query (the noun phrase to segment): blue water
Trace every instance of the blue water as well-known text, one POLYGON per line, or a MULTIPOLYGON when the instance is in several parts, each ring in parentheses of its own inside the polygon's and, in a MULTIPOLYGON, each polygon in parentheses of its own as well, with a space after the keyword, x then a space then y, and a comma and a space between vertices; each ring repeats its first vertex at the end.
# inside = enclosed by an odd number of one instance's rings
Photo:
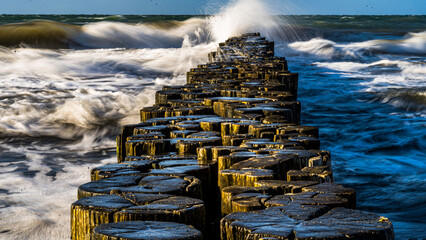
POLYGON ((260 10, 261 2, 240 16, 233 6, 223 10, 223 17, 165 16, 73 16, 0 15, 0 59, 0 209, 0 239, 69 239, 69 206, 75 200, 77 186, 89 181, 89 168, 115 161, 114 138, 123 124, 137 122, 139 108, 153 104, 154 93, 164 85, 185 84, 185 74, 189 68, 207 61, 207 53, 216 49, 217 43, 225 37, 247 32, 258 31, 276 42, 276 53, 288 59, 290 71, 299 73, 299 100, 302 104, 302 124, 320 126, 321 148, 332 152, 333 170, 336 181, 357 190, 358 208, 386 216, 393 222, 397 239, 426 239, 426 143, 426 16, 300 16, 273 18, 249 14, 260 10))
POLYGON ((290 70, 300 73, 299 88, 299 100, 302 104, 302 124, 320 126, 320 136, 323 149, 331 150, 335 181, 357 190, 358 208, 388 217, 394 224, 396 239, 422 239, 426 238, 426 167, 426 96, 425 51, 420 51, 416 54, 408 51, 398 51, 389 47, 388 51, 382 51, 351 48, 357 42, 365 43, 373 39, 389 39, 400 41, 407 37, 396 31, 379 32, 369 31, 355 31, 351 29, 333 31, 329 28, 317 32, 328 32, 330 44, 326 46, 318 43, 326 39, 320 38, 315 41, 310 40, 310 45, 290 45, 301 51, 290 53, 287 44, 281 47, 283 54, 288 54, 290 70))
POLYGON ((300 72, 299 99, 302 103, 303 112, 302 116, 303 124, 319 126, 322 148, 331 151, 333 162, 333 169, 336 181, 357 190, 358 209, 374 212, 387 217, 393 222, 397 239, 416 238, 425 238, 426 236, 422 229, 426 229, 426 200, 425 196, 426 184, 425 180, 426 174, 425 128, 426 124, 424 117, 416 116, 412 113, 402 111, 391 106, 374 100, 375 96, 370 93, 362 93, 363 87, 359 84, 370 79, 361 79, 342 77, 339 73, 331 72, 327 69, 312 66, 308 63, 290 59, 292 71, 300 72))
MULTIPOLYGON (((300 72, 299 89, 299 100, 302 104, 302 124, 319 126, 322 148, 332 151, 333 169, 336 181, 357 190, 358 209, 374 212, 387 217, 393 222, 397 239, 426 239, 426 180, 426 104, 425 39, 424 35, 416 41, 412 41, 402 48, 401 44, 412 35, 400 28, 389 30, 379 29, 383 22, 376 20, 370 30, 352 28, 344 29, 330 28, 331 23, 324 27, 314 28, 319 36, 313 39, 290 44, 290 50, 298 50, 290 52, 286 43, 280 49, 282 54, 287 54, 291 71, 300 72), (419 52, 411 51, 410 47, 417 45, 419 52)), ((353 20, 361 21, 363 17, 358 17, 353 20)))

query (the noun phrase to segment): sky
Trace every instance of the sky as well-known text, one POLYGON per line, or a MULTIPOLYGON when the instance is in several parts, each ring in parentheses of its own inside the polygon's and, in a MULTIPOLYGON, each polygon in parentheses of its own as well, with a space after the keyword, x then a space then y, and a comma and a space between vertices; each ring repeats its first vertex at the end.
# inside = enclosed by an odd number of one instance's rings
MULTIPOLYGON (((230 0, 0 0, 0 14, 119 14, 154 15, 159 14, 174 15, 187 14, 191 15, 196 14, 211 14, 213 9, 218 9, 230 0)), ((353 15, 396 15, 400 14, 405 15, 426 15, 426 0, 267 0, 277 6, 287 5, 282 14, 308 14, 353 15)))

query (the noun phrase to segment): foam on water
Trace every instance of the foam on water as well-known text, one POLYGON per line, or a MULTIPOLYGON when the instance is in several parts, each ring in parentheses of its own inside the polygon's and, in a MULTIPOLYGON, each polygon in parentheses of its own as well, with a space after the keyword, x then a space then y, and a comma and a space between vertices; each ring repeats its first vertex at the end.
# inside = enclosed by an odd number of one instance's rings
POLYGON ((359 84, 364 87, 361 91, 373 93, 376 93, 376 100, 389 104, 402 109, 415 112, 419 115, 424 115, 426 110, 426 82, 424 77, 426 72, 426 65, 420 62, 405 60, 390 60, 386 59, 370 63, 342 62, 316 62, 314 64, 320 67, 327 68, 338 71, 344 76, 349 78, 366 79, 359 84))
MULTIPOLYGON (((423 143, 426 138, 425 132, 426 104, 426 47, 425 32, 408 33, 403 36, 392 31, 376 33, 335 28, 331 30, 327 29, 321 36, 302 41, 278 44, 278 54, 288 57, 291 70, 301 73, 299 80, 299 100, 304 105, 302 119, 304 124, 320 126, 322 148, 329 150, 333 153, 333 166, 336 181, 347 185, 357 190, 357 205, 360 209, 374 212, 389 217, 393 223, 397 239, 424 239, 426 235, 418 229, 424 229, 426 225, 424 218, 426 202, 424 198, 425 186, 425 147, 423 143)), ((384 29, 389 29, 385 20, 377 25, 385 25, 384 29)), ((338 21, 324 24, 338 25, 338 21)), ((404 28, 397 28, 395 32, 403 31, 404 28)), ((370 29, 375 31, 375 22, 370 29)), ((405 26, 409 23, 400 23, 405 26)))
MULTIPOLYGON (((2 135, 24 134, 32 136, 47 135, 57 135, 64 137, 63 125, 73 125, 83 130, 119 122, 126 116, 136 116, 139 107, 153 104, 155 90, 160 89, 163 85, 184 83, 185 79, 184 73, 191 67, 206 60, 206 54, 215 47, 211 43, 192 47, 168 49, 144 49, 128 50, 124 49, 72 50, 55 51, 44 49, 23 48, 12 50, 5 50, 0 53, 0 62, 3 66, 0 70, 2 88, 0 89, 1 105, 0 129, 2 135)), ((76 129, 71 129, 74 134, 76 129)))
POLYGON ((2 173, 0 180, 0 239, 49 239, 56 240, 69 238, 69 207, 75 199, 78 186, 90 180, 89 170, 98 165, 114 161, 114 137, 121 124, 139 122, 139 108, 153 104, 155 91, 166 85, 176 85, 185 83, 184 73, 191 66, 205 61, 207 53, 212 49, 212 45, 205 44, 192 47, 165 49, 136 49, 58 50, 23 48, 2 50, 0 61, 3 66, 0 70, 0 116, 1 156, 0 168, 2 173))
POLYGON ((0 239, 69 239, 69 211, 71 203, 76 200, 77 189, 79 185, 90 180, 89 170, 98 165, 114 161, 115 136, 122 124, 139 122, 139 108, 154 104, 155 92, 163 86, 185 84, 185 74, 190 68, 207 61, 207 54, 217 48, 217 42, 232 36, 251 31, 265 31, 266 36, 272 36, 277 31, 277 23, 269 13, 270 9, 263 1, 234 1, 217 16, 206 18, 191 18, 185 21, 162 24, 143 23, 135 24, 102 21, 78 26, 47 21, 38 21, 0 27, 0 34, 15 28, 21 34, 9 35, 10 43, 2 45, 13 46, 22 43, 27 45, 17 48, 0 48, 0 136, 0 222, 0 239), (240 7, 245 12, 237 12, 240 7), (69 49, 53 49, 65 47, 69 49))
POLYGON ((69 227, 70 221, 69 208, 71 204, 76 198, 76 190, 78 186, 90 180, 90 168, 96 167, 97 165, 111 163, 115 159, 106 159, 96 164, 85 164, 84 166, 67 163, 66 159, 56 159, 62 162, 63 168, 55 177, 48 176, 48 172, 52 170, 43 163, 44 155, 49 153, 49 149, 44 149, 43 152, 20 148, 13 148, 12 151, 25 152, 27 159, 31 159, 30 169, 28 170, 37 172, 34 177, 22 177, 21 173, 17 172, 12 169, 2 166, 3 170, 0 182, 0 188, 4 191, 8 191, 7 195, 2 197, 0 203, 0 220, 2 223, 0 226, 1 239, 7 240, 20 239, 69 239, 69 227))
POLYGON ((319 38, 314 38, 307 41, 301 41, 295 42, 288 44, 289 49, 285 52, 292 55, 296 55, 301 53, 307 55, 312 55, 318 58, 325 59, 349 59, 357 58, 360 55, 353 49, 347 48, 346 46, 338 44, 330 40, 319 38))
MULTIPOLYGON (((193 46, 200 44, 217 43, 230 37, 249 32, 262 32, 263 36, 273 40, 294 37, 294 32, 282 18, 276 15, 288 10, 288 4, 275 2, 272 6, 269 1, 249 0, 232 0, 213 16, 201 18, 195 17, 180 22, 171 20, 161 23, 132 23, 116 22, 121 16, 108 16, 96 18, 90 18, 90 22, 97 19, 102 21, 78 25, 68 24, 47 20, 40 20, 0 25, 0 45, 11 47, 24 46, 59 49, 60 48, 133 48, 137 49, 146 48, 179 48, 189 43, 193 46), (283 30, 286 25, 286 31, 283 30)), ((126 18, 121 15, 122 20, 126 18)), ((80 17, 87 20, 85 17, 80 17)))
POLYGON ((426 110, 426 83, 425 79, 426 69, 425 59, 426 49, 426 32, 421 32, 417 33, 409 33, 404 38, 390 40, 388 39, 380 39, 358 42, 342 42, 338 43, 333 41, 320 38, 314 38, 310 40, 294 42, 284 46, 282 49, 282 54, 291 56, 312 57, 316 66, 338 72, 345 77, 366 80, 359 84, 364 87, 361 91, 376 93, 376 100, 383 102, 408 111, 415 111, 418 115, 423 116, 426 110))
POLYGON ((392 40, 386 39, 379 39, 359 42, 351 43, 337 43, 333 41, 321 38, 314 38, 310 40, 294 42, 289 44, 289 48, 297 52, 325 59, 352 59, 356 60, 371 55, 371 52, 393 54, 424 56, 426 55, 426 31, 424 32, 414 33, 410 33, 402 39, 396 39, 392 40))
POLYGON ((128 48, 176 48, 190 44, 192 46, 200 44, 217 43, 225 40, 230 37, 240 35, 244 33, 261 31, 264 36, 275 41, 281 39, 286 35, 290 35, 290 28, 288 33, 283 31, 283 21, 275 15, 280 13, 285 8, 285 4, 271 6, 268 1, 250 0, 234 0, 222 7, 218 14, 205 18, 191 18, 185 21, 173 24, 174 26, 166 28, 159 28, 158 25, 148 24, 131 24, 112 22, 101 22, 93 23, 82 26, 81 33, 72 35, 71 40, 81 46, 95 48, 115 48, 119 47, 128 48))
POLYGON ((178 24, 178 27, 164 29, 148 24, 131 24, 112 22, 100 22, 88 24, 82 27, 82 31, 78 34, 74 35, 71 39, 80 46, 94 48, 178 48, 182 46, 182 43, 185 37, 197 38, 197 31, 205 22, 205 20, 197 18, 192 18, 190 19, 178 24))
POLYGON ((409 55, 426 56, 426 31, 422 32, 414 33, 409 33, 405 38, 396 40, 374 40, 357 43, 353 43, 349 45, 349 48, 359 49, 360 50, 378 52, 385 53, 389 53, 409 55))

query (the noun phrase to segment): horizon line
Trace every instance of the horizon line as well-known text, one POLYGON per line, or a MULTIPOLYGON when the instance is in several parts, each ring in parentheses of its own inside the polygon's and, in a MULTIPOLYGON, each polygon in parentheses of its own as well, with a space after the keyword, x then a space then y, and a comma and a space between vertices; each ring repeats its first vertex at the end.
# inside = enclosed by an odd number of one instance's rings
MULTIPOLYGON (((86 13, 0 13, 0 16, 7 15, 92 15, 115 16, 208 16, 221 15, 219 14, 125 14, 103 13, 92 13, 94 14, 86 13)), ((272 16, 426 16, 426 14, 275 14, 272 16)))

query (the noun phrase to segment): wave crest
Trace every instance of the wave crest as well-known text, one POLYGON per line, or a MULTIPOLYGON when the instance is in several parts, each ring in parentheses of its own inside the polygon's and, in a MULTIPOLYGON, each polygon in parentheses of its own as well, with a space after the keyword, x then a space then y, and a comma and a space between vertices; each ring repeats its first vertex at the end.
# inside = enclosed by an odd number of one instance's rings
POLYGON ((299 41, 288 44, 289 48, 294 51, 292 54, 302 53, 304 54, 313 55, 319 58, 328 59, 338 58, 342 59, 360 59, 366 55, 373 53, 398 54, 403 55, 426 56, 426 30, 425 32, 413 33, 409 33, 405 38, 396 40, 379 39, 353 43, 341 44, 328 40, 320 38, 316 38, 306 41, 299 41))
POLYGON ((377 100, 394 106, 405 110, 420 113, 426 111, 426 89, 391 89, 383 93, 380 93, 377 100))
POLYGON ((373 40, 357 43, 350 44, 348 47, 350 48, 357 49, 365 51, 369 51, 383 53, 389 53, 407 55, 426 56, 426 31, 422 32, 414 33, 409 33, 405 38, 397 40, 387 40, 381 39, 377 40, 373 40))
POLYGON ((289 35, 296 35, 289 27, 284 31, 283 26, 288 26, 285 19, 277 16, 283 9, 289 7, 278 3, 271 4, 267 1, 251 0, 233 0, 221 9, 218 14, 208 17, 193 17, 183 21, 168 20, 155 22, 137 23, 139 24, 112 21, 116 18, 120 18, 124 16, 111 16, 99 18, 99 22, 90 23, 80 26, 51 21, 34 21, 0 26, 0 46, 15 47, 22 45, 41 48, 179 48, 189 43, 193 46, 198 44, 215 43, 223 41, 230 37, 249 32, 260 32, 269 39, 276 40, 289 39, 289 35))
POLYGON ((140 24, 133 24, 117 22, 102 21, 81 26, 68 24, 52 21, 34 21, 12 24, 8 24, 0 26, 0 45, 8 47, 16 47, 23 46, 54 49, 63 48, 176 48, 181 47, 185 37, 189 36, 196 39, 197 31, 206 21, 200 18, 192 18, 182 22, 172 21, 166 21, 159 24, 152 23, 140 24))
POLYGON ((71 37, 81 32, 80 27, 73 25, 50 21, 29 21, 31 22, 1 25, 0 28, 0 45, 8 47, 16 47, 22 45, 26 45, 43 48, 66 48, 70 45, 71 37))
POLYGON ((132 24, 112 22, 100 22, 84 25, 80 34, 73 36, 72 40, 80 45, 80 46, 92 48, 177 48, 182 47, 182 44, 186 36, 193 36, 201 25, 203 24, 204 20, 199 18, 191 18, 179 24, 175 23, 165 26, 164 25, 159 26, 155 24, 132 24))
POLYGON ((304 41, 294 42, 289 44, 290 49, 294 50, 293 54, 302 53, 316 56, 317 57, 326 59, 337 58, 354 58, 358 57, 358 53, 351 49, 347 48, 332 41, 320 38, 314 38, 308 41, 304 41))

